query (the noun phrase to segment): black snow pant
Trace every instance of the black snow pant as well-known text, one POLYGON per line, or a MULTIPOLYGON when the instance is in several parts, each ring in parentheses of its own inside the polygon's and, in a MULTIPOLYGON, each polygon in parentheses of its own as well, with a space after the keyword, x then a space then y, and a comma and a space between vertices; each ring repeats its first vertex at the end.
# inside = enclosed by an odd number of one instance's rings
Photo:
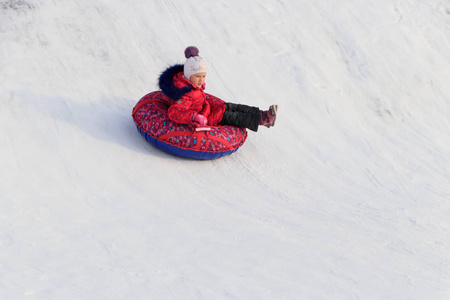
POLYGON ((256 132, 258 128, 260 121, 260 112, 259 108, 240 104, 226 103, 226 109, 224 113, 223 117, 219 124, 220 125, 229 125, 239 127, 244 127, 256 132))

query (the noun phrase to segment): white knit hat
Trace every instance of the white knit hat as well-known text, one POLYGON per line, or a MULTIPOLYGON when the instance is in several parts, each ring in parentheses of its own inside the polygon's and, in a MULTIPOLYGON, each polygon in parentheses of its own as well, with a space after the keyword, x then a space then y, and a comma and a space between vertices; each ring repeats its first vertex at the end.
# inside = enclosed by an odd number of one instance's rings
POLYGON ((199 52, 198 48, 194 46, 190 46, 185 49, 185 54, 186 60, 184 64, 184 76, 188 79, 193 75, 200 73, 207 73, 207 67, 206 63, 204 59, 198 55, 200 53, 199 52))

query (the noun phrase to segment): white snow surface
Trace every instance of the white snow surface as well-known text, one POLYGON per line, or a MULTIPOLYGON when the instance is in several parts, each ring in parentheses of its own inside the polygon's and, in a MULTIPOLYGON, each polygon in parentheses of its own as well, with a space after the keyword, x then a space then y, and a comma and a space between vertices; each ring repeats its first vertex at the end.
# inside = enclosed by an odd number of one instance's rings
POLYGON ((450 299, 450 2, 446 0, 309 1, 303 0, 189 0, 134 1, 102 0, 0 0, 0 299, 450 299), (208 162, 184 159, 161 152, 141 138, 131 118, 131 109, 142 96, 157 89, 157 77, 167 66, 184 62, 184 48, 195 44, 209 64, 206 91, 227 101, 266 108, 276 102, 280 107, 276 127, 250 132, 247 142, 233 155, 208 162))

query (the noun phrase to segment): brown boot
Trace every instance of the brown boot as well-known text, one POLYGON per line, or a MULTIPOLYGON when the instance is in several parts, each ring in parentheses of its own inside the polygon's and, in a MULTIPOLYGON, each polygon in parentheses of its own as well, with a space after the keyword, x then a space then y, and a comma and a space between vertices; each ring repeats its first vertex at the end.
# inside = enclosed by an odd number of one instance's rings
POLYGON ((259 125, 260 125, 264 126, 268 128, 274 126, 277 114, 278 106, 279 105, 271 105, 267 111, 261 111, 260 109, 260 121, 259 125))

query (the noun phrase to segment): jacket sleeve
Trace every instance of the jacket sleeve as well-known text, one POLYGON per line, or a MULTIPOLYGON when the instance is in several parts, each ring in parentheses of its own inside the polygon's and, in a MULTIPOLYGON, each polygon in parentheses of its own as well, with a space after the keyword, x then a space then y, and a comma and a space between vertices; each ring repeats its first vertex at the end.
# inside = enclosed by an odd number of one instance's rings
POLYGON ((168 115, 169 119, 177 123, 186 124, 192 124, 192 118, 194 114, 196 112, 192 107, 192 101, 190 101, 188 97, 182 97, 182 98, 178 100, 171 105, 168 110, 168 115))
POLYGON ((204 101, 201 112, 199 113, 206 117, 208 117, 210 115, 211 111, 210 104, 206 101, 204 101))
POLYGON ((225 103, 224 101, 215 97, 209 95, 207 96, 207 100, 209 103, 211 112, 210 113, 208 119, 208 125, 212 126, 216 126, 222 119, 226 108, 225 103))

